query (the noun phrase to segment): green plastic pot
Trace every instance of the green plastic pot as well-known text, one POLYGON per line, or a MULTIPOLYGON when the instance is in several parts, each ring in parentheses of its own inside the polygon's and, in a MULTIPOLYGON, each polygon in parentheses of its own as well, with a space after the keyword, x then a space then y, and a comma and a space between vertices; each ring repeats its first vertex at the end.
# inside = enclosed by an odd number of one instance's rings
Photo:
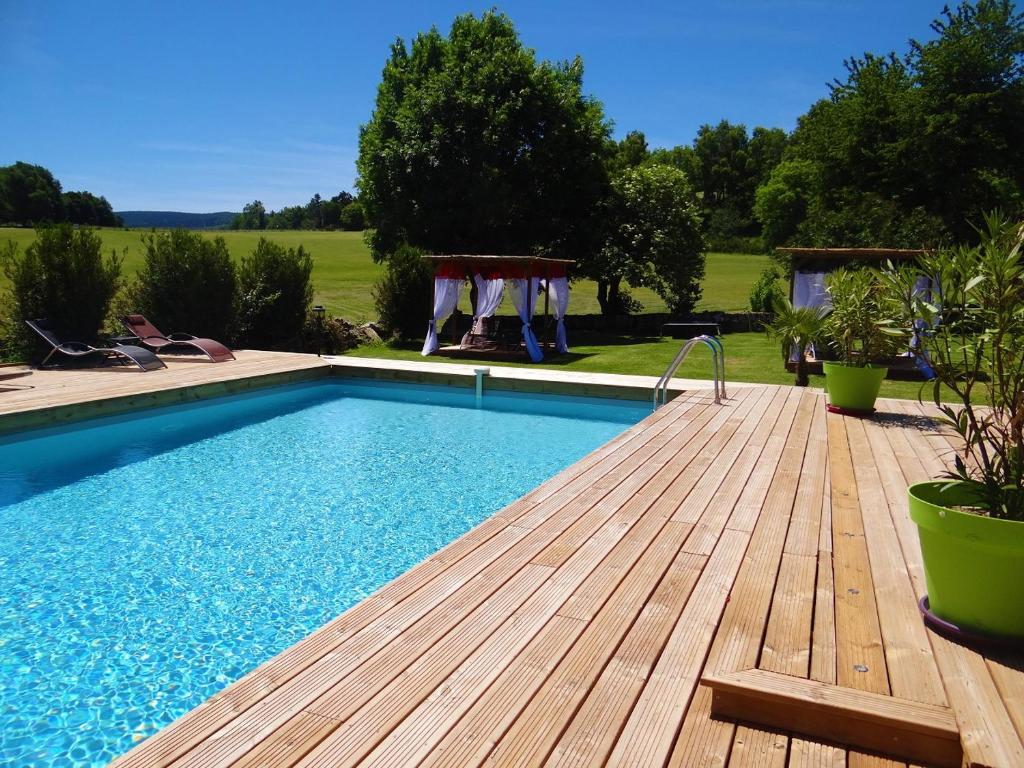
POLYGON ((1024 638, 1024 591, 1019 587, 1024 568, 1024 522, 990 518, 956 510, 950 507, 972 504, 973 495, 966 484, 933 481, 912 485, 908 490, 910 515, 918 528, 930 609, 936 616, 968 632, 1011 638, 1024 638))
POLYGON ((837 362, 824 362, 823 367, 826 379, 826 387, 829 404, 837 408, 857 412, 869 412, 873 410, 881 385, 887 374, 887 367, 870 365, 862 367, 857 367, 837 362))

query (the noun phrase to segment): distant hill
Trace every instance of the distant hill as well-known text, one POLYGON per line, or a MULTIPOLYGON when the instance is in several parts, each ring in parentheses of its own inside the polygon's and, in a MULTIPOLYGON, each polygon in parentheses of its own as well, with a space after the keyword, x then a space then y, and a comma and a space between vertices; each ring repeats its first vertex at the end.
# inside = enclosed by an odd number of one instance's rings
POLYGON ((126 227, 139 228, 175 228, 198 229, 225 229, 229 227, 232 221, 237 214, 232 212, 196 213, 165 211, 120 211, 115 214, 121 217, 126 227))

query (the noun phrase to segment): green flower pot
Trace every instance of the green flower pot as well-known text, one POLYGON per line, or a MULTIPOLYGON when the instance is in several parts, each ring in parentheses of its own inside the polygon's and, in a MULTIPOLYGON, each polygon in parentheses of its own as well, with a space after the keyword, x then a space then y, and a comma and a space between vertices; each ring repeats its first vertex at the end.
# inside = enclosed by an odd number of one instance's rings
POLYGON ((871 366, 857 367, 837 362, 824 362, 823 367, 826 379, 826 387, 829 405, 846 411, 859 412, 871 412, 874 407, 881 385, 887 374, 887 367, 871 366))
POLYGON ((973 497, 967 485, 933 481, 912 485, 908 490, 910 515, 918 528, 930 609, 936 616, 968 632, 1012 638, 1024 638, 1024 591, 1019 587, 1024 568, 1024 522, 989 518, 955 510, 949 507, 972 504, 973 497))

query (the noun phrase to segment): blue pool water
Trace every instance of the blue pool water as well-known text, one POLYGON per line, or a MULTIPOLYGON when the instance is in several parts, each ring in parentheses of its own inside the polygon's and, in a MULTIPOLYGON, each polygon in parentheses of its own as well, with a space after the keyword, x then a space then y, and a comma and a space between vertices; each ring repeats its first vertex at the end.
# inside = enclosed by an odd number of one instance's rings
POLYGON ((478 409, 472 392, 449 388, 348 381, 300 385, 0 439, 0 766, 101 766, 313 630, 502 507, 646 415, 647 405, 608 401, 487 393, 478 409))

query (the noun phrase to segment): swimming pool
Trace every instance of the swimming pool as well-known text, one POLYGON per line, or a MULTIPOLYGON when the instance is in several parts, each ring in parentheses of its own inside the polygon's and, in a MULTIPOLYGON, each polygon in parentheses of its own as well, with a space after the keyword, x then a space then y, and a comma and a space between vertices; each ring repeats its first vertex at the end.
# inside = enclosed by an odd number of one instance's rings
POLYGON ((286 648, 499 509, 650 413, 648 403, 488 392, 478 406, 472 390, 341 379, 286 387, 0 438, 0 766, 103 765, 278 652, 286 648))

